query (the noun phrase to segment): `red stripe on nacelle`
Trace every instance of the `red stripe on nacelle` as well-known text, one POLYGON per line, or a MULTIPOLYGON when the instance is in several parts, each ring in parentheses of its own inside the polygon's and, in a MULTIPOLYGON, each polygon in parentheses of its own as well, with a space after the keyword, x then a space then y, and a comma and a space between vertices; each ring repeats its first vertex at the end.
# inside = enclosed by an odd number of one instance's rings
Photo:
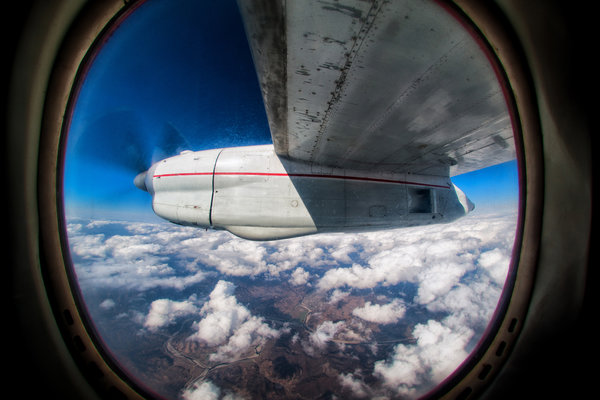
MULTIPOLYGON (((332 179, 338 179, 373 182, 397 184, 402 184, 423 186, 447 189, 450 189, 450 186, 408 181, 394 180, 379 178, 337 175, 315 174, 301 174, 272 173, 250 172, 215 172, 214 175, 225 176, 264 176, 297 177, 313 178, 332 179)), ((213 172, 192 172, 188 173, 157 174, 152 177, 156 178, 182 176, 202 176, 213 175, 213 172)))

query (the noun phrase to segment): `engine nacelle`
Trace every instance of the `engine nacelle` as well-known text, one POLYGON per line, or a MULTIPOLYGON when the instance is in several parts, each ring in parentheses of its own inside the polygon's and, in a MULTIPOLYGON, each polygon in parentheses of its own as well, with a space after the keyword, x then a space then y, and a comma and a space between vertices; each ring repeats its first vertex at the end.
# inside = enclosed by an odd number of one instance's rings
POLYGON ((210 215, 213 192, 213 172, 216 161, 221 149, 196 152, 186 151, 177 156, 165 159, 153 165, 145 174, 144 178, 145 188, 153 197, 152 205, 155 213, 160 217, 178 224, 205 227, 211 227, 210 215))
POLYGON ((452 184, 449 178, 430 176, 336 169, 287 160, 276 156, 272 145, 229 148, 185 153, 161 161, 136 178, 136 185, 153 195, 153 209, 157 215, 174 223, 217 229, 225 229, 240 237, 256 240, 271 240, 324 232, 363 231, 449 222, 464 215, 474 208, 463 192, 452 184))

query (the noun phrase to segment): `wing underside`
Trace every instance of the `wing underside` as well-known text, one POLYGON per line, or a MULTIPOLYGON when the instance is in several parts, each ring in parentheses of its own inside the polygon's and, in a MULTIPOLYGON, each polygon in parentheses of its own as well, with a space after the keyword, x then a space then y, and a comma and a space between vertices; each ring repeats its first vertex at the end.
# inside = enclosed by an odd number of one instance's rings
POLYGON ((240 1, 240 7, 257 71, 276 153, 283 157, 315 164, 347 169, 415 173, 429 175, 452 176, 515 159, 515 149, 511 120, 500 79, 484 46, 463 24, 454 13, 434 2, 412 0, 394 1, 315 0, 303 1, 240 1))

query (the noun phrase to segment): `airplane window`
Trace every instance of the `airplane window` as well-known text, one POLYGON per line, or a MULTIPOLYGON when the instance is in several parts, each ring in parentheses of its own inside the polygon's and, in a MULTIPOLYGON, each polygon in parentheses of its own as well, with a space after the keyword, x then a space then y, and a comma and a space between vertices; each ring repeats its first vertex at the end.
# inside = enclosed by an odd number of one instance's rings
MULTIPOLYGON (((352 165, 328 164, 314 174, 316 160, 304 171, 302 158, 276 157, 264 98, 241 12, 234 1, 213 2, 149 0, 136 2, 132 14, 106 31, 84 66, 74 91, 64 157, 63 194, 70 259, 83 306, 98 341, 126 376, 157 396, 166 399, 232 398, 414 398, 426 395, 453 373, 482 342, 507 285, 519 217, 519 173, 507 96, 500 72, 482 43, 446 3, 402 1, 396 18, 384 26, 375 25, 380 11, 320 1, 319 10, 354 25, 372 23, 372 31, 348 35, 365 46, 343 52, 339 66, 324 63, 287 73, 305 81, 317 75, 314 93, 301 93, 290 83, 289 120, 310 123, 355 115, 345 97, 362 91, 358 75, 370 67, 365 58, 373 51, 378 33, 422 39, 425 52, 395 51, 420 67, 413 79, 384 105, 375 93, 366 106, 380 111, 375 121, 364 121, 374 135, 387 129, 384 117, 416 135, 385 157, 385 164, 398 157, 405 161, 420 152, 419 171, 362 169, 344 139, 332 128, 318 154, 334 154, 336 140, 352 165), (453 168, 481 148, 494 147, 514 149, 510 158, 455 175, 453 168), (325 95, 338 101, 338 108, 310 109, 315 100, 298 113, 291 102, 305 102, 304 96, 320 97, 319 87, 329 81, 337 88, 325 95), (471 61, 475 72, 458 83, 449 64, 468 70, 471 61), (246 226, 234 221, 248 204, 253 222, 246 226), (481 104, 502 112, 480 119, 481 104), (454 82, 448 88, 435 83, 435 77, 454 82), (264 156, 266 168, 260 171, 254 162, 264 156), (483 130, 486 136, 471 143, 467 140, 483 130), (273 217, 274 210, 286 209, 282 218, 273 217), (236 160, 250 160, 235 171, 236 160), (253 154, 236 152, 251 145, 253 154), (405 225, 385 226, 389 220, 405 225), (336 231, 335 223, 349 224, 336 231), (282 224, 295 220, 293 229, 282 224)), ((306 32, 305 39, 315 40, 314 54, 341 45, 336 37, 306 32)), ((392 83, 372 80, 379 93, 392 83)), ((374 146, 362 155, 370 156, 382 149, 374 146)), ((303 143, 299 137, 290 136, 290 143, 303 143)))

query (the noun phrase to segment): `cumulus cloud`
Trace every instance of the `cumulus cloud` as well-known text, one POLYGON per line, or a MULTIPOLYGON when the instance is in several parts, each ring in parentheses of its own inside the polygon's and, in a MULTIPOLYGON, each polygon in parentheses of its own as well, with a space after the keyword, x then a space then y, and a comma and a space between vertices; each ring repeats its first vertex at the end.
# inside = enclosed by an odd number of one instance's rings
POLYGON ((218 400, 220 396, 220 389, 210 381, 203 381, 205 382, 196 383, 190 388, 184 390, 181 397, 185 400, 218 400))
POLYGON ((202 306, 202 313, 205 317, 196 325, 197 331, 193 337, 204 341, 210 345, 219 345, 226 341, 239 326, 251 316, 249 310, 238 303, 234 295, 235 286, 232 283, 220 280, 216 285, 209 297, 209 301, 202 306))
POLYGON ((344 325, 344 321, 335 322, 329 321, 325 321, 319 325, 315 331, 311 333, 309 337, 310 343, 318 348, 323 349, 327 344, 334 336, 344 325))
POLYGON ((120 288, 143 290, 147 290, 153 288, 170 288, 180 290, 202 281, 206 278, 207 273, 203 271, 196 271, 192 273, 184 274, 179 275, 175 269, 164 263, 156 264, 142 260, 127 262, 115 262, 115 260, 101 262, 96 262, 79 266, 76 271, 79 284, 83 287, 97 287, 120 288))
POLYGON ((216 285, 209 297, 209 301, 205 303, 200 312, 203 318, 194 325, 195 333, 188 338, 201 341, 210 346, 217 346, 216 352, 209 357, 213 361, 219 361, 236 358, 245 353, 250 349, 263 344, 266 340, 278 337, 280 332, 271 328, 264 322, 263 318, 252 315, 248 309, 239 303, 234 295, 235 286, 229 282, 221 280, 216 285))
POLYGON ((350 295, 350 292, 346 292, 338 289, 336 289, 331 292, 328 302, 331 304, 334 304, 340 301, 350 295))
POLYGON ((115 302, 111 299, 107 299, 100 303, 99 307, 105 310, 109 310, 116 306, 115 302))
POLYGON ((506 279, 507 269, 510 263, 511 255, 506 249, 494 248, 494 249, 481 253, 479 260, 479 265, 487 271, 496 285, 503 285, 506 279))
POLYGON ((355 378, 352 374, 339 374, 339 380, 342 386, 348 390, 356 397, 363 398, 368 397, 370 393, 370 389, 365 383, 360 380, 355 378))
POLYGON ((347 288, 367 289, 379 286, 389 286, 404 282, 415 283, 418 288, 418 294, 414 301, 419 304, 427 304, 451 291, 467 273, 476 269, 480 266, 492 277, 495 283, 500 284, 505 280, 514 236, 514 219, 498 217, 466 217, 452 224, 429 226, 363 234, 362 241, 364 261, 347 266, 332 268, 326 271, 317 281, 317 287, 324 291, 347 288), (495 249, 481 252, 482 248, 495 249))
POLYGON ((366 321, 383 324, 397 323, 405 314, 406 308, 400 300, 396 299, 389 303, 381 305, 377 304, 372 304, 369 300, 363 307, 355 308, 352 312, 352 314, 366 321))
MULTIPOLYGON (((71 253, 84 259, 91 259, 95 257, 106 257, 108 253, 108 246, 105 245, 105 234, 97 234, 93 235, 89 234, 76 234, 81 232, 81 226, 77 224, 77 229, 74 231, 70 231, 71 234, 69 238, 71 253)), ((69 227, 73 227, 72 223, 69 227)))
POLYGON ((112 249, 112 255, 114 258, 127 260, 138 259, 149 254, 157 254, 162 249, 158 243, 150 243, 140 240, 140 236, 126 236, 116 235, 107 239, 104 243, 105 247, 112 249))
POLYGON ((267 263, 265 260, 266 248, 259 242, 243 240, 231 240, 221 244, 213 251, 206 254, 202 261, 206 265, 214 267, 220 272, 227 275, 236 276, 241 276, 258 275, 268 271, 267 263))
POLYGON ((473 264, 464 264, 448 262, 440 262, 422 269, 417 275, 418 283, 419 287, 416 302, 420 304, 427 304, 433 301, 437 298, 449 292, 459 281, 464 274, 473 268, 473 264))
POLYGON ((151 304, 149 312, 144 321, 143 325, 151 331, 155 331, 160 328, 173 324, 177 318, 198 313, 198 308, 190 301, 182 301, 180 302, 167 299, 161 299, 153 301, 151 304))
POLYGON ((291 276, 290 283, 297 286, 299 285, 303 285, 307 284, 310 276, 310 274, 302 268, 300 267, 301 268, 296 268, 293 272, 291 276))
POLYGON ((239 396, 234 393, 226 393, 221 397, 222 392, 220 388, 210 381, 203 381, 201 382, 197 382, 192 385, 192 387, 184 389, 181 396, 184 400, 241 400, 244 398, 239 396))
POLYGON ((471 339, 474 332, 467 328, 453 330, 439 322, 434 320, 430 320, 425 324, 419 324, 414 327, 413 334, 417 341, 416 345, 410 345, 400 344, 395 347, 394 352, 390 360, 376 362, 374 368, 375 375, 383 379, 385 385, 396 391, 398 395, 412 397, 422 394, 422 390, 429 388, 434 384, 439 382, 452 373, 468 354, 465 350, 466 343, 471 339))
POLYGON ((170 288, 180 290, 206 279, 207 272, 197 268, 189 268, 172 255, 179 253, 166 243, 170 241, 175 243, 185 234, 189 235, 191 231, 171 229, 168 236, 155 225, 136 223, 121 224, 112 222, 97 221, 86 225, 78 224, 69 224, 69 242, 79 284, 83 287, 101 287, 145 290, 153 288, 170 288), (121 231, 125 229, 131 235, 116 234, 110 235, 111 229, 121 231), (95 233, 99 228, 106 229, 105 233, 95 233))
POLYGON ((320 351, 325 350, 331 340, 332 341, 337 333, 345 327, 345 321, 340 321, 336 322, 330 321, 324 321, 313 331, 309 334, 308 341, 303 341, 302 346, 305 352, 309 355, 314 356, 320 351))

